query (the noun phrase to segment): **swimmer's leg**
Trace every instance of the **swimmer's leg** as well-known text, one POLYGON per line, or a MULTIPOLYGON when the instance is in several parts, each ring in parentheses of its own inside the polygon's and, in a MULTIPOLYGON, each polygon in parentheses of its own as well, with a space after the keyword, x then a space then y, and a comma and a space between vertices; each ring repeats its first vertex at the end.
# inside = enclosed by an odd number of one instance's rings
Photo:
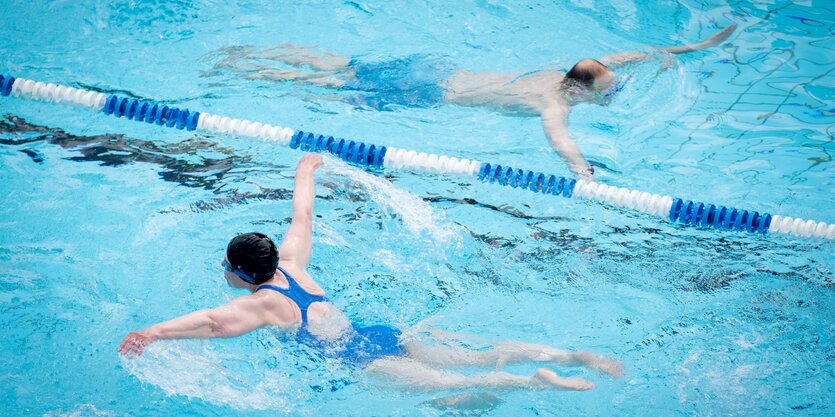
POLYGON ((215 69, 227 70, 240 74, 242 78, 281 81, 291 81, 298 82, 336 89, 342 88, 346 83, 354 79, 354 70, 348 67, 349 58, 327 53, 319 54, 302 50, 304 48, 290 45, 283 47, 290 52, 265 56, 250 45, 224 47, 206 55, 207 59, 214 61, 215 69), (307 67, 307 70, 295 69, 281 69, 262 64, 266 60, 280 61, 295 67, 307 67), (302 48, 296 52, 293 48, 302 48))
POLYGON ((324 52, 316 52, 317 47, 313 46, 288 45, 286 44, 266 49, 260 57, 258 58, 279 61, 286 64, 298 67, 306 66, 318 71, 343 71, 349 69, 350 57, 324 52))
POLYGON ((203 56, 204 60, 214 61, 214 67, 218 69, 237 69, 239 61, 249 59, 254 50, 253 45, 231 45, 233 46, 222 47, 203 56))
MULTIPOLYGON (((448 343, 428 345, 412 338, 404 338, 402 342, 410 357, 414 358, 427 363, 440 366, 463 366, 494 365, 498 367, 508 363, 539 362, 546 362, 562 366, 582 366, 597 372, 602 372, 614 378, 622 376, 622 367, 621 362, 589 352, 571 352, 543 345, 516 341, 504 341, 496 343, 489 349, 477 350, 469 349, 448 343)), ((455 337, 461 339, 461 334, 455 337)))
POLYGON ((242 76, 242 78, 277 81, 290 81, 299 82, 338 89, 345 85, 346 80, 340 77, 339 74, 331 72, 312 72, 300 70, 287 70, 263 69, 256 72, 250 72, 242 76))
POLYGON ((366 369, 371 373, 392 378, 396 383, 409 386, 413 388, 425 390, 474 388, 509 389, 550 389, 587 390, 594 387, 594 383, 581 378, 563 378, 551 370, 544 368, 540 368, 531 376, 516 375, 505 372, 493 372, 471 376, 441 371, 419 361, 403 357, 387 357, 372 362, 366 369))
POLYGON ((446 415, 453 414, 449 412, 454 410, 456 415, 481 415, 489 413, 502 403, 501 399, 489 392, 466 392, 446 396, 426 401, 420 404, 423 406, 430 406, 442 412, 446 415))

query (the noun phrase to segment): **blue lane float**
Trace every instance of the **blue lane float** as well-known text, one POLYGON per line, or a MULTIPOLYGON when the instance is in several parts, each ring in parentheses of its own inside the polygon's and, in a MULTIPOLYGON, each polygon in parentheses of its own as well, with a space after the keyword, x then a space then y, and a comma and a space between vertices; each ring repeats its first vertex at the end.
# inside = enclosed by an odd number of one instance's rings
POLYGON ((113 115, 117 117, 124 117, 131 120, 170 127, 175 127, 180 130, 185 129, 189 131, 196 130, 200 114, 199 112, 191 112, 187 109, 181 109, 174 107, 170 107, 156 103, 110 95, 106 100, 102 112, 109 115, 113 115))
POLYGON ((717 228, 721 229, 746 231, 752 233, 766 233, 770 226, 773 216, 767 213, 760 214, 756 211, 740 210, 723 206, 719 206, 675 198, 669 214, 669 220, 695 226, 717 228))
POLYGON ((368 168, 382 168, 385 155, 388 147, 348 140, 301 131, 297 131, 291 138, 289 145, 292 149, 298 149, 308 152, 317 152, 326 151, 334 155, 347 162, 359 165, 368 168))
POLYGON ((100 111, 105 114, 140 122, 190 131, 199 130, 255 138, 284 145, 306 152, 327 152, 349 163, 372 169, 407 169, 469 176, 487 183, 525 190, 539 194, 591 200, 612 206, 648 213, 683 225, 760 234, 772 232, 791 234, 797 236, 835 239, 835 224, 739 209, 612 186, 582 179, 575 179, 498 164, 401 149, 303 131, 296 131, 290 128, 183 109, 155 102, 104 94, 82 89, 0 75, 0 95, 19 97, 57 103, 65 102, 79 105, 100 111))
POLYGON ((554 175, 547 175, 540 172, 527 171, 522 169, 516 169, 512 167, 499 165, 493 165, 489 163, 483 163, 478 173, 478 179, 485 182, 493 183, 514 188, 526 189, 536 193, 549 194, 556 196, 571 197, 574 188, 576 184, 576 180, 554 175))
POLYGON ((4 76, 0 75, 0 95, 4 96, 8 96, 11 92, 14 84, 16 80, 15 77, 9 76, 4 76))

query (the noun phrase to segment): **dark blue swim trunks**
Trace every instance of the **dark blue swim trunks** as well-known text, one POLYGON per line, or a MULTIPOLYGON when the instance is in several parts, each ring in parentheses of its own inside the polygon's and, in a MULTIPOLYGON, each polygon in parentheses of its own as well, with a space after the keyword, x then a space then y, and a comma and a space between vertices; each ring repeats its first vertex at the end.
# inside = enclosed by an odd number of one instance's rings
POLYGON ((443 85, 445 81, 453 72, 454 68, 448 60, 423 54, 417 54, 403 58, 379 62, 362 62, 352 58, 348 65, 354 72, 355 79, 345 84, 342 88, 362 93, 351 98, 351 103, 382 111, 393 110, 393 106, 415 107, 420 108, 434 107, 443 103, 445 89, 443 85))

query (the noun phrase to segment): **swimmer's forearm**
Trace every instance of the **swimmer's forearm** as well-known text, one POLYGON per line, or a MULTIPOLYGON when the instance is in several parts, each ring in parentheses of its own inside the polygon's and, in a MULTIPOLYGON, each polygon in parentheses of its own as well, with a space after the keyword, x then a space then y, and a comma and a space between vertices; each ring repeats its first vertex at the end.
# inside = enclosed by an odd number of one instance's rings
POLYGON ((557 107, 552 107, 545 110, 542 115, 542 121, 545 132, 551 146, 566 162, 573 173, 582 179, 593 180, 592 175, 593 171, 577 145, 569 136, 567 126, 567 114, 564 109, 557 107))
MULTIPOLYGON (((735 31, 737 25, 733 24, 706 39, 701 42, 693 44, 676 46, 656 47, 654 48, 673 54, 680 54, 705 49, 719 44, 728 39, 731 34, 735 31)), ((606 65, 612 67, 620 66, 629 63, 646 59, 648 54, 636 51, 629 51, 620 53, 607 55, 601 58, 601 62, 606 65)))
POLYGON ((321 155, 311 154, 307 154, 300 160, 296 170, 296 174, 294 184, 293 207, 293 216, 294 222, 297 220, 312 220, 312 212, 315 194, 314 188, 315 184, 314 173, 322 165, 323 161, 321 155))
POLYGON ((208 338, 223 337, 221 327, 217 321, 212 318, 208 310, 200 310, 174 319, 151 326, 147 329, 149 337, 153 340, 174 339, 203 338, 208 338))
POLYGON ((300 217, 303 218, 312 219, 312 213, 315 194, 314 188, 315 184, 314 174, 315 170, 301 166, 297 169, 294 183, 293 206, 293 216, 294 220, 300 217))
POLYGON ((551 145, 566 162, 573 173, 579 177, 585 177, 590 175, 591 169, 590 165, 582 154, 578 146, 571 139, 566 139, 561 141, 552 141, 551 145))
POLYGON ((679 46, 661 47, 657 48, 669 53, 676 54, 684 53, 708 48, 719 44, 728 39, 730 35, 734 32, 737 26, 736 24, 733 24, 718 32, 701 42, 693 44, 679 46))

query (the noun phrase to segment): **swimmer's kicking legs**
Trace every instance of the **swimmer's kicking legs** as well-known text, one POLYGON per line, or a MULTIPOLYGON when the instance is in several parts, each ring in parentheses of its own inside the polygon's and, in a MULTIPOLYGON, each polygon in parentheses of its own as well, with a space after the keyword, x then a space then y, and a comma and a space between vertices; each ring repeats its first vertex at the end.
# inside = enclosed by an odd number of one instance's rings
MULTIPOLYGON (((460 347, 452 343, 431 343, 412 337, 404 337, 401 342, 405 348, 407 355, 399 357, 387 357, 371 362, 368 371, 390 377, 398 383, 424 389, 435 388, 445 389, 474 387, 491 388, 551 388, 571 390, 590 390, 596 385, 582 377, 566 378, 547 368, 540 368, 531 376, 517 375, 499 371, 470 376, 448 372, 439 369, 464 366, 494 366, 499 369, 506 364, 523 363, 548 363, 560 366, 581 366, 614 378, 622 377, 622 365, 618 361, 588 352, 570 352, 543 345, 516 341, 504 341, 494 344, 491 348, 477 350, 460 347)), ((442 331, 426 329, 440 342, 445 339, 466 340, 476 340, 474 336, 447 333, 442 331)))
POLYGON ((447 344, 440 346, 432 346, 422 343, 406 340, 404 344, 409 356, 425 363, 443 367, 492 365, 498 367, 508 364, 531 362, 549 363, 561 366, 579 366, 617 378, 622 375, 622 368, 620 363, 614 360, 588 352, 573 352, 557 349, 549 346, 518 341, 504 341, 494 344, 491 349, 476 350, 459 347, 447 344))
POLYGON ((337 89, 341 88, 353 78, 353 71, 349 66, 350 58, 325 52, 314 52, 315 47, 286 44, 268 48, 257 54, 252 45, 222 48, 214 54, 223 57, 214 64, 217 69, 226 69, 242 74, 242 78, 262 80, 299 82, 337 89), (278 69, 259 63, 264 61, 278 61, 296 68, 293 69, 278 69), (240 64, 241 60, 248 61, 240 64))

